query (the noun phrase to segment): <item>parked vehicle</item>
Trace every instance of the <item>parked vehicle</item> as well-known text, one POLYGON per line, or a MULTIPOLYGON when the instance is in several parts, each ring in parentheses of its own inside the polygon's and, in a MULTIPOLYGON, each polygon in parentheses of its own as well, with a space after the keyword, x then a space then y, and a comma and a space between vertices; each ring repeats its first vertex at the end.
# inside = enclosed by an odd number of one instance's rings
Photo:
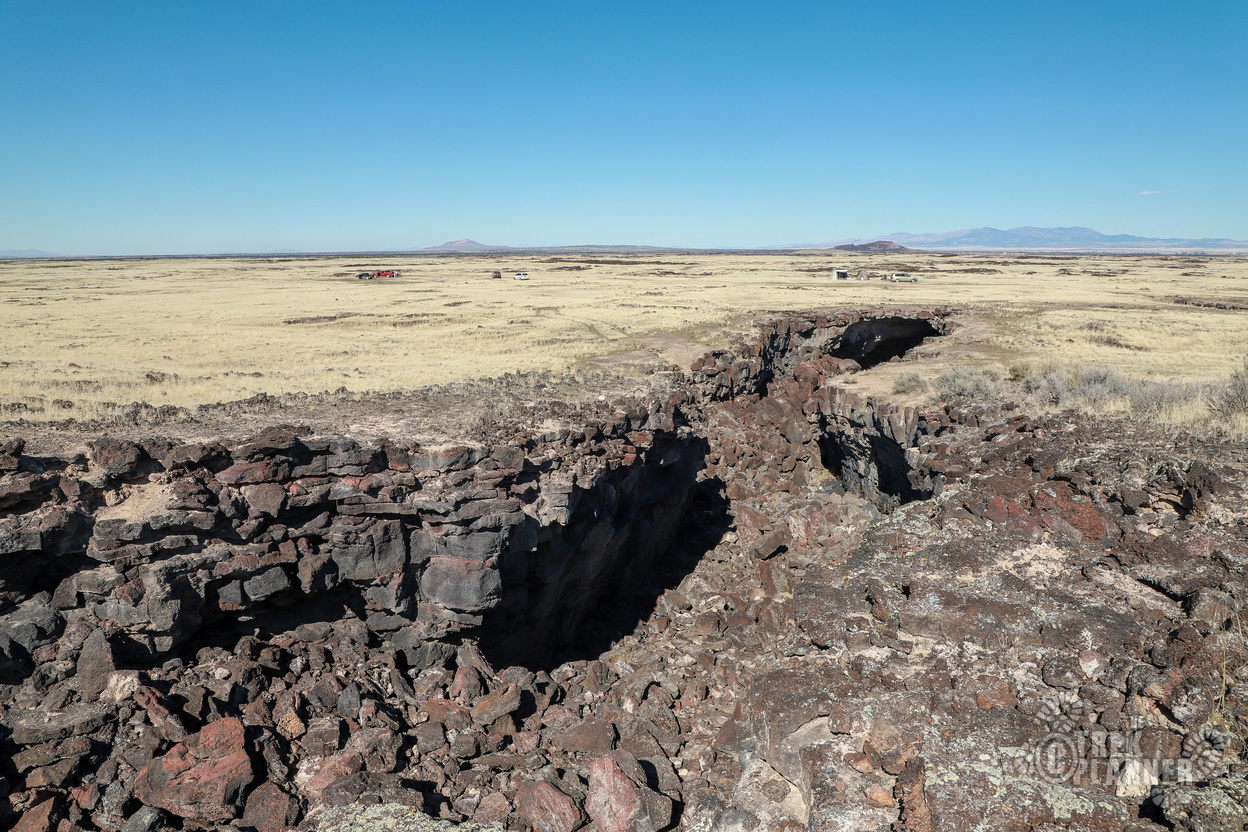
POLYGON ((502 275, 501 271, 492 271, 491 279, 501 279, 502 275))
POLYGON ((514 275, 514 280, 529 280, 529 276, 527 272, 519 272, 514 275))

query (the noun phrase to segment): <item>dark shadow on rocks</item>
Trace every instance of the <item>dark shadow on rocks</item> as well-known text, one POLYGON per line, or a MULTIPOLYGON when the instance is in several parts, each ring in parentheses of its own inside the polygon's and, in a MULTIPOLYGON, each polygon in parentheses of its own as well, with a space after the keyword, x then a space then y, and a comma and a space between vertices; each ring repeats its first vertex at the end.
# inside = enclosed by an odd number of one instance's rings
POLYGON ((706 554, 714 549, 731 526, 732 518, 718 480, 699 485, 693 503, 678 529, 671 548, 651 566, 638 582, 620 582, 602 597, 598 606, 570 635, 549 665, 548 670, 564 662, 597 658, 621 638, 633 632, 654 613, 657 601, 665 591, 676 588, 706 554))
POLYGON ((502 594, 497 606, 486 613, 478 641, 494 667, 513 665, 549 670, 566 661, 596 657, 650 616, 661 592, 678 584, 719 540, 731 523, 719 481, 698 482, 698 473, 705 467, 706 439, 687 437, 664 439, 648 452, 646 464, 619 468, 588 491, 574 490, 565 521, 542 526, 531 520, 502 559, 502 594))
POLYGON ((890 511, 905 503, 931 497, 930 492, 916 488, 910 478, 911 467, 906 461, 904 449, 895 442, 883 436, 847 431, 833 431, 822 436, 819 441, 822 463, 834 476, 843 489, 866 499, 883 511, 890 511))
POLYGON ((856 361, 865 369, 901 356, 922 343, 925 338, 940 334, 928 319, 895 317, 863 320, 850 325, 832 342, 829 354, 841 358, 850 358, 856 361))
POLYGON ((1165 813, 1159 803, 1151 796, 1140 804, 1139 812, 1137 817, 1142 820, 1150 821, 1162 827, 1173 830, 1174 826, 1166 817, 1165 813))
POLYGON ((342 587, 315 596, 299 598, 297 603, 259 609, 253 614, 217 617, 209 621, 190 638, 156 661, 143 661, 144 656, 124 655, 130 666, 144 668, 176 656, 189 664, 194 662, 198 653, 205 648, 219 648, 232 652, 241 639, 252 636, 267 640, 286 632, 294 632, 303 641, 314 642, 328 637, 337 622, 349 622, 362 633, 366 630, 364 623, 365 612, 363 598, 351 587, 342 587))

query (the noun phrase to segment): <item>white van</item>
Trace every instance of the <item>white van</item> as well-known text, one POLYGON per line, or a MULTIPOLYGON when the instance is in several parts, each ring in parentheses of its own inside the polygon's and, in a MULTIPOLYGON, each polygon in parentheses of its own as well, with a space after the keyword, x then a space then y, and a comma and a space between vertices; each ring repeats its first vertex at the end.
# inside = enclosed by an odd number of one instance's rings
POLYGON ((519 272, 514 275, 514 280, 529 280, 529 276, 527 272, 519 272))

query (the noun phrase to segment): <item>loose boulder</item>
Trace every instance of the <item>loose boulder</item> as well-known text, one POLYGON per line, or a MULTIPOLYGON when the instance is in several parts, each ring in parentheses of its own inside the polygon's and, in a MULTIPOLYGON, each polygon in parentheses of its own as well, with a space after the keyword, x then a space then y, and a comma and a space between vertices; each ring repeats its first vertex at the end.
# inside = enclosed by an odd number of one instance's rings
POLYGON ((135 797, 145 804, 163 809, 177 816, 208 823, 229 821, 236 817, 243 804, 245 793, 255 778, 252 763, 247 753, 243 724, 238 718, 226 718, 211 723, 183 743, 176 745, 166 754, 153 760, 140 771, 135 783, 135 797))

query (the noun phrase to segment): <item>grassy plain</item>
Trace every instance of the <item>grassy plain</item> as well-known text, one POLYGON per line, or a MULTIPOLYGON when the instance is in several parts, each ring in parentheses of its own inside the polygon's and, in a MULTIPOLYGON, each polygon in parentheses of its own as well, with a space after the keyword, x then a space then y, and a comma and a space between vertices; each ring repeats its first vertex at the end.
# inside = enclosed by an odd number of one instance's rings
POLYGON ((860 378, 864 391, 886 393, 902 370, 931 377, 952 366, 1076 365, 1093 363, 1112 367, 1131 378, 1204 383, 1228 376, 1248 356, 1248 258, 1127 255, 900 254, 882 255, 813 251, 769 254, 584 254, 162 259, 0 262, 0 418, 46 421, 106 418, 117 402, 190 407, 266 393, 394 391, 527 371, 606 369, 627 375, 671 363, 683 365, 769 311, 905 305, 949 306, 959 310, 954 335, 923 347, 903 365, 883 365, 860 378), (874 272, 878 279, 846 282, 828 280, 834 266, 874 272), (1175 296, 1223 301, 1239 310, 1177 304, 1175 296), (918 283, 888 284, 877 277, 896 270, 918 275, 918 283), (357 272, 401 268, 402 277, 356 280, 357 272), (523 269, 530 281, 510 278, 523 269))

